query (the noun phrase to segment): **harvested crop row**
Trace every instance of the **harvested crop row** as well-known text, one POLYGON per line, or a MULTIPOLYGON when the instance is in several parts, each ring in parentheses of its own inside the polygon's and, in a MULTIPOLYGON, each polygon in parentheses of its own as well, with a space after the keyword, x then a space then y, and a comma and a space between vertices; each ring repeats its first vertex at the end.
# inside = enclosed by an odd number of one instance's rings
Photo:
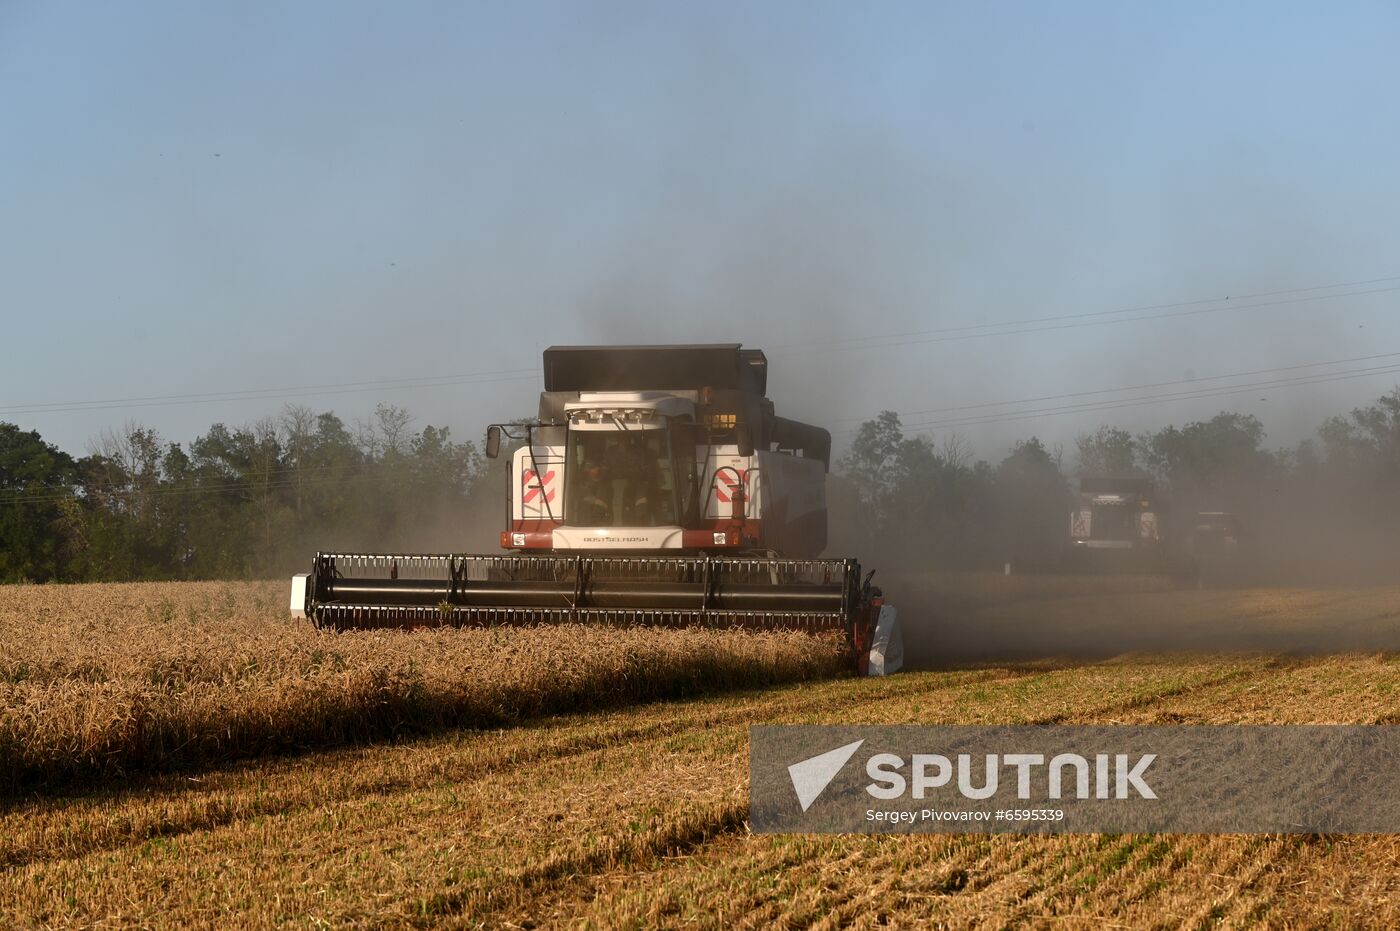
POLYGON ((128 772, 184 768, 296 749, 356 742, 457 726, 490 726, 552 713, 837 675, 843 669, 835 641, 791 633, 601 628, 584 626, 326 634, 286 617, 280 586, 269 584, 159 584, 7 588, 0 592, 0 786, 14 790, 46 783, 83 781, 128 772))
POLYGON ((1391 837, 1202 836, 1098 835, 1059 837, 900 836, 875 837, 747 836, 733 832, 683 858, 659 859, 606 871, 556 891, 570 895, 535 903, 530 913, 540 927, 583 928, 681 926, 700 928, 881 927, 997 928, 1005 927, 1138 928, 1273 926, 1292 927, 1394 927, 1400 908, 1393 871, 1398 843, 1391 837))
MULTIPOLYGON (((705 849, 741 832, 745 804, 747 725, 756 722, 867 721, 1044 720, 1047 715, 1097 714, 1100 721, 1155 694, 1177 694, 1239 674, 1241 663, 1124 662, 1083 668, 1011 668, 916 674, 884 680, 852 679, 536 723, 502 733, 460 732, 408 744, 273 761, 215 772, 196 785, 170 778, 161 791, 117 792, 72 800, 40 799, 0 816, 0 901, 12 901, 10 916, 57 925, 92 923, 117 910, 143 927, 186 925, 225 908, 245 909, 250 925, 313 916, 331 924, 500 924, 582 911, 596 877, 627 869, 639 894, 649 875, 679 853, 705 859, 705 849), (521 764, 503 767, 501 757, 519 756, 521 764), (530 754, 556 745, 559 753, 530 754), (563 746, 582 737, 585 747, 563 746)), ((762 885, 771 877, 735 877, 762 885)), ((603 913, 599 925, 616 925, 603 913)))
POLYGON ((900 680, 878 680, 878 694, 865 689, 873 680, 843 679, 732 693, 689 702, 648 704, 589 714, 548 717, 493 731, 464 730, 386 746, 366 746, 298 757, 271 758, 205 772, 196 783, 178 773, 145 780, 137 791, 123 784, 61 800, 40 796, 0 812, 0 869, 197 832, 257 817, 275 816, 374 795, 420 792, 447 784, 466 783, 521 767, 536 767, 617 746, 741 726, 765 716, 810 716, 836 703, 860 708, 922 692, 957 691, 970 684, 1003 682, 1035 675, 1035 667, 927 674, 900 680))
MULTIPOLYGON (((1393 925, 1400 906, 1395 870, 1397 842, 1388 837, 1072 835, 1058 838, 960 835, 871 837, 766 836, 729 832, 674 856, 655 854, 569 878, 544 889, 534 887, 507 895, 501 882, 493 889, 498 909, 489 919, 575 927, 844 927, 931 926, 957 928, 1024 926, 1210 927, 1290 920, 1297 927, 1393 925)), ((880 709, 891 720, 943 721, 950 714, 970 720, 1035 720, 1036 706, 1059 705, 1058 720, 1099 724, 1153 718, 1159 706, 1212 708, 1215 724, 1251 720, 1273 707, 1278 722, 1319 720, 1291 696, 1299 686, 1317 694, 1365 681, 1380 695, 1400 681, 1398 664, 1366 655, 1314 660, 1256 659, 1162 677, 1162 669, 1130 661, 1055 672, 989 687, 976 682, 951 695, 955 710, 907 697, 880 709), (1235 691, 1258 696, 1258 706, 1238 708, 1220 699, 1235 691), (1105 677, 1116 670, 1125 688, 1108 684, 1105 677)), ((1339 703, 1321 718, 1339 723, 1372 719, 1375 714, 1364 700, 1352 716, 1339 703)))

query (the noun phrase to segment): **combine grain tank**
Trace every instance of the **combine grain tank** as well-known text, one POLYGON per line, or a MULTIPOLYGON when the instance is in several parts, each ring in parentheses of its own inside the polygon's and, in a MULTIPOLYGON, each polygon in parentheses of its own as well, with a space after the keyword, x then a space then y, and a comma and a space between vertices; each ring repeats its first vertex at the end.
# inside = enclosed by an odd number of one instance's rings
POLYGON ((487 431, 486 456, 497 458, 506 440, 515 445, 507 468, 502 555, 319 553, 309 574, 293 578, 292 609, 333 629, 584 622, 844 631, 854 657, 878 671, 894 671, 899 649, 894 613, 854 559, 819 559, 826 542, 825 479, 832 451, 829 432, 779 416, 766 396, 767 360, 763 353, 734 344, 612 347, 552 347, 544 352, 544 387, 536 421, 493 425, 487 431))

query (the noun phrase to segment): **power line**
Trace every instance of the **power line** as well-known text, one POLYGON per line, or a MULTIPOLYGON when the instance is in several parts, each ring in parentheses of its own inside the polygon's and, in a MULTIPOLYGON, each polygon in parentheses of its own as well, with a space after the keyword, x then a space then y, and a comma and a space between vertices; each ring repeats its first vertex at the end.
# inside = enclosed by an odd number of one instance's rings
MULTIPOLYGON (((1008 327, 1086 318, 1095 318, 1223 303, 1231 301, 1245 301, 1257 298, 1359 287, 1400 281, 1400 276, 1383 277, 1295 288, 1275 290, 1147 305, 1103 311, 1049 316, 1009 321, 910 331, 891 334, 882 334, 832 341, 819 341, 789 345, 781 348, 796 349, 836 345, 840 343, 884 339, 902 339, 910 337, 1008 327)), ((1349 296, 1343 295, 1318 295, 1309 300, 1349 296)), ((1387 288, 1355 293, 1362 294, 1393 290, 1398 288, 1387 288)), ((1227 306, 1217 310, 1241 309, 1227 306)), ((1250 306, 1272 306, 1270 303, 1250 306)), ((1155 319, 1153 316, 1133 319, 1155 319)))
MULTIPOLYGON (((1400 374, 1400 364, 1333 373, 1324 373, 1298 378, 1249 383, 1126 399, 1111 399, 1083 404, 1017 411, 1009 411, 978 417, 952 418, 904 424, 905 428, 920 429, 940 427, 955 428, 1016 421, 1049 416, 1102 411, 1176 401, 1233 395, 1263 389, 1286 388, 1371 377, 1389 374, 1400 374)), ((857 427, 839 431, 843 436, 858 432, 857 427)))
MULTIPOLYGON (((902 424, 904 429, 955 428, 1009 422, 1068 414, 1097 412, 1176 401, 1225 396, 1266 389, 1288 388, 1388 374, 1400 374, 1400 363, 1291 378, 1271 380, 1187 391, 1018 411, 1009 411, 982 417, 963 417, 902 424)), ((217 484, 156 489, 148 494, 156 498, 193 494, 212 494, 229 491, 253 493, 287 489, 344 486, 375 478, 372 474, 385 468, 383 462, 366 467, 357 465, 273 469, 254 479, 227 479, 217 484), (358 475, 348 478, 341 476, 304 480, 297 473, 313 473, 327 470, 360 471, 358 475), (267 482, 269 476, 283 474, 294 476, 267 482)), ((0 498, 0 505, 55 503, 73 498, 71 490, 56 490, 38 495, 15 494, 0 498)), ((1287 371, 1335 362, 1309 364, 1262 371, 1287 371)), ((860 431, 857 426, 838 432, 847 435, 860 431)), ((1362 359, 1396 357, 1399 353, 1391 353, 1362 359)), ((130 489, 131 483, 124 483, 123 487, 130 489)))
MULTIPOLYGON (((205 465, 198 468, 215 470, 193 475, 194 480, 206 480, 200 485, 171 489, 163 489, 156 494, 260 490, 264 488, 295 487, 317 484, 317 480, 306 481, 303 476, 325 473, 359 473, 355 478, 371 478, 373 473, 391 468, 395 464, 382 460, 316 465, 296 465, 265 469, 243 477, 231 474, 227 470, 205 465)), ((7 496, 0 496, 0 504, 32 501, 33 497, 24 493, 17 493, 7 496)), ((138 486, 135 481, 106 484, 105 489, 135 490, 138 486)), ((55 492, 51 500, 61 500, 68 495, 55 492)))
MULTIPOLYGON (((1011 329, 997 329, 1014 325, 1009 323, 979 324, 894 335, 862 337, 840 343, 816 344, 818 348, 798 351, 825 352, 856 348, 861 349, 890 348, 1074 329, 1166 319, 1170 319, 1262 308, 1284 306, 1340 298, 1400 291, 1400 284, 1386 287, 1273 301, 1231 304, 1223 306, 1159 313, 1112 319, 1082 320, 1078 322, 1039 326, 1028 326, 1011 329), (843 345, 854 340, 867 340, 861 346, 843 345), (897 340, 897 342, 874 342, 877 340, 897 340)), ((1077 319, 1085 314, 1038 318, 1035 323, 1077 319)), ((1101 314, 1122 313, 1127 311, 1108 311, 1101 314)))
MULTIPOLYGON (((903 416, 911 416, 1010 406, 1114 393, 1255 376, 1256 375, 1284 372, 1400 357, 1400 352, 1347 358, 1343 359, 1245 371, 1241 372, 1127 386, 1001 401, 914 410, 901 412, 903 416)), ((878 415, 833 417, 833 422, 865 421, 878 415)))
POLYGON ((1228 396, 1266 389, 1285 388, 1370 377, 1388 374, 1400 374, 1400 366, 1383 366, 1354 372, 1330 373, 1298 379, 1248 383, 1190 392, 1183 392, 1137 398, 1121 399, 1087 404, 1019 411, 1011 411, 979 418, 957 418, 914 423, 909 426, 922 428, 942 426, 971 426, 1028 419, 1036 417, 1100 411, 1184 400, 1228 396))
MULTIPOLYGON (((1016 320, 847 338, 822 342, 780 344, 769 350, 779 354, 881 348, 1005 336, 1272 307, 1400 291, 1400 284, 1328 294, 1317 293, 1400 281, 1400 275, 1167 303, 1161 303, 1104 311, 1026 318, 1016 320), (1296 298, 1248 303, 1252 299, 1287 294, 1305 295, 1296 298), (1144 311, 1171 311, 1148 314, 1144 311)), ((0 406, 0 415, 57 413, 257 400, 280 400, 381 390, 398 390, 536 379, 540 376, 537 368, 520 368, 494 371, 267 388, 0 406)))
POLYGON ((524 380, 540 377, 537 369, 512 369, 501 371, 324 384, 318 385, 150 396, 144 397, 46 403, 0 407, 0 414, 49 413, 208 403, 243 400, 275 400, 296 397, 330 395, 379 390, 391 390, 524 380))
MULTIPOLYGON (((381 462, 365 466, 355 465, 296 468, 270 470, 261 476, 239 479, 221 476, 216 483, 159 488, 146 492, 153 498, 194 494, 216 494, 226 492, 259 492, 276 490, 349 485, 378 478, 374 473, 383 471, 387 465, 381 462), (296 472, 313 473, 324 471, 337 471, 343 474, 303 480, 296 472), (280 474, 293 476, 267 482, 263 477, 280 474)), ((0 505, 55 503, 73 498, 71 491, 55 488, 40 494, 17 493, 0 497, 0 505)), ((118 489, 125 492, 138 491, 138 486, 130 481, 103 487, 102 492, 118 489)))

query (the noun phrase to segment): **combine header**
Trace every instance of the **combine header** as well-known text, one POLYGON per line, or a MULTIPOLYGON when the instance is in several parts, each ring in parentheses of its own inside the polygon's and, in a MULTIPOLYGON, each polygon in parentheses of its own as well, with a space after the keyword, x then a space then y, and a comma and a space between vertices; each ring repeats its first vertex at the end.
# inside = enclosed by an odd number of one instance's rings
POLYGON ((829 432, 777 416, 766 394, 767 361, 762 352, 726 345, 638 347, 554 347, 544 351, 544 389, 536 422, 488 427, 486 455, 499 456, 503 438, 518 442, 508 468, 506 529, 500 534, 504 555, 317 554, 311 573, 293 577, 292 611, 330 629, 498 625, 566 622, 844 631, 855 658, 872 672, 894 671, 899 651, 894 612, 853 559, 817 559, 826 544, 825 478, 831 456, 829 432))

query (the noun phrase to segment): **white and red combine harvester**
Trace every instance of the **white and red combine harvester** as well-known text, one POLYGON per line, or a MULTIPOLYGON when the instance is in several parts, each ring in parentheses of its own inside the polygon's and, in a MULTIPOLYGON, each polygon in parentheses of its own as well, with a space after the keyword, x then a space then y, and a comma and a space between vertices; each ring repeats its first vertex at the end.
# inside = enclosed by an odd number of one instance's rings
POLYGON ((898 669, 901 650, 895 613, 853 559, 818 559, 827 542, 825 484, 832 444, 827 430, 779 417, 766 395, 767 360, 763 353, 734 344, 612 347, 551 347, 544 352, 544 386, 537 421, 489 427, 485 453, 495 459, 505 438, 516 443, 507 476, 508 523, 501 534, 502 555, 318 554, 311 573, 293 579, 292 611, 331 629, 579 622, 844 631, 854 659, 863 671, 880 674, 898 669))

